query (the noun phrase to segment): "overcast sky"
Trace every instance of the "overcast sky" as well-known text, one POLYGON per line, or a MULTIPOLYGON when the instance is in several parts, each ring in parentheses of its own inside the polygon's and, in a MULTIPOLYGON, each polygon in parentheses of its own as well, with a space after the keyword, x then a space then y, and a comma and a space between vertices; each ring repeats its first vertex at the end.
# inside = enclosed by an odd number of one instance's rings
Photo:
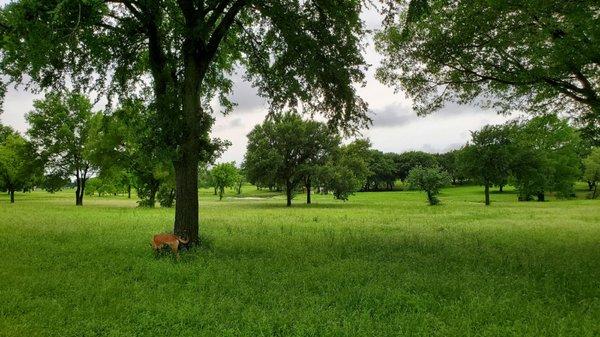
MULTIPOLYGON (((491 111, 486 111, 474 106, 449 106, 434 114, 426 117, 418 117, 412 109, 410 100, 406 98, 404 92, 394 93, 393 89, 383 85, 374 78, 374 73, 379 64, 381 58, 375 51, 369 37, 366 59, 371 66, 367 76, 367 85, 359 90, 362 97, 368 102, 374 122, 372 128, 363 131, 363 136, 370 139, 374 147, 385 152, 400 152, 408 150, 421 150, 429 152, 443 152, 461 146, 469 139, 470 131, 475 130, 486 124, 499 123, 507 119, 491 111)), ((223 155, 219 161, 242 161, 245 152, 246 136, 256 124, 262 122, 266 113, 265 103, 248 83, 241 80, 235 83, 233 99, 239 104, 234 112, 227 116, 216 116, 216 121, 212 136, 230 140, 233 144, 223 155)), ((0 117, 1 122, 23 132, 28 128, 23 115, 31 110, 33 100, 40 98, 25 91, 10 88, 6 96, 4 108, 5 112, 0 117)), ((378 29, 381 21, 375 10, 364 12, 363 17, 370 29, 378 29)), ((6 4, 8 0, 0 0, 0 4, 6 4)))

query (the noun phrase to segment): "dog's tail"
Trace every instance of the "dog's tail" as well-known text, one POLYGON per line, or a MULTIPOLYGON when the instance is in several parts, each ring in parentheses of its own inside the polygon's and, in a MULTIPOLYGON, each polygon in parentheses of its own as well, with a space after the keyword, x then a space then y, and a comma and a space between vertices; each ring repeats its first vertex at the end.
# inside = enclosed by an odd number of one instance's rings
POLYGON ((189 238, 187 239, 185 239, 181 237, 177 236, 177 238, 181 243, 185 244, 189 243, 189 238))

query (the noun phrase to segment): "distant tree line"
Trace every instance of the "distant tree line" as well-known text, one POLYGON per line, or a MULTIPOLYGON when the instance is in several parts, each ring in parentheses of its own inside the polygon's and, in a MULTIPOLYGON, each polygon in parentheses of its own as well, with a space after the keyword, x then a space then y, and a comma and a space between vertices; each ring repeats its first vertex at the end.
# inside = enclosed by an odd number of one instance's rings
MULTIPOLYGON (((490 205, 490 188, 497 187, 501 193, 506 184, 515 186, 520 201, 538 200, 543 202, 549 192, 563 199, 574 195, 574 183, 579 180, 587 181, 592 199, 596 197, 600 171, 600 154, 584 134, 553 114, 488 126, 472 133, 471 141, 461 148, 440 154, 412 151, 401 153, 385 153, 373 148, 367 139, 359 139, 345 143, 341 135, 322 122, 303 118, 296 112, 273 114, 250 132, 244 161, 239 168, 233 163, 214 164, 215 160, 229 144, 218 139, 205 140, 198 176, 199 186, 212 187, 221 200, 227 188, 234 188, 239 196, 246 182, 261 188, 285 192, 288 207, 297 193, 305 193, 308 205, 314 193, 331 194, 335 199, 348 200, 356 191, 378 191, 410 188, 425 190, 430 204, 437 204, 439 189, 450 184, 476 183, 484 186, 485 204, 490 205)), ((83 195, 125 194, 131 199, 132 189, 137 192, 140 207, 154 207, 157 202, 164 207, 174 207, 176 192, 173 163, 147 125, 153 123, 152 106, 141 99, 129 99, 110 112, 93 112, 90 99, 78 93, 58 94, 52 93, 34 103, 34 109, 26 115, 30 128, 25 138, 7 126, 0 129, 0 189, 9 193, 12 203, 16 191, 28 191, 40 187, 52 192, 66 186, 74 187, 76 205, 83 205, 83 195)))

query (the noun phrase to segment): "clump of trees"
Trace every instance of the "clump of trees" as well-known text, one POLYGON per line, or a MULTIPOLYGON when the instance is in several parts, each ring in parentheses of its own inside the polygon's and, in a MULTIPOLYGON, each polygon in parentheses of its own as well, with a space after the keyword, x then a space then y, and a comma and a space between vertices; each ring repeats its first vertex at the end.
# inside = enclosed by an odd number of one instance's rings
POLYGON ((503 125, 486 126, 479 131, 472 133, 472 141, 461 150, 460 161, 466 175, 484 186, 486 206, 490 204, 490 186, 498 186, 501 191, 503 186, 510 182, 517 189, 520 201, 529 201, 535 198, 539 201, 545 201, 547 193, 552 192, 558 196, 565 198, 573 195, 573 187, 580 175, 580 160, 579 151, 581 144, 578 132, 565 121, 552 114, 548 114, 527 120, 509 122, 503 125))
POLYGON ((291 206, 292 200, 298 187, 302 186, 306 189, 307 203, 311 203, 312 188, 318 174, 318 168, 326 164, 328 159, 339 144, 341 138, 323 123, 312 120, 304 120, 297 114, 289 112, 269 116, 262 124, 256 126, 248 136, 248 143, 244 163, 249 181, 259 186, 282 186, 286 194, 287 205, 291 206))
POLYGON ((448 173, 442 170, 438 167, 427 167, 417 166, 410 171, 406 180, 413 189, 417 189, 426 192, 428 201, 431 206, 441 203, 438 197, 441 188, 445 187, 451 183, 451 178, 448 173))

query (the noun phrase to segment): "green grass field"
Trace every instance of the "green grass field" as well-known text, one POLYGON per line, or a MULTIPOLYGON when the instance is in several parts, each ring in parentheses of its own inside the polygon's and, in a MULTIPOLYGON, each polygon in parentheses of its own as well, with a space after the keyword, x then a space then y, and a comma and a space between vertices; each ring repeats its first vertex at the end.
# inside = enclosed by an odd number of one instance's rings
POLYGON ((315 204, 307 207, 299 194, 292 209, 286 209, 284 198, 247 187, 244 199, 227 198, 221 202, 207 190, 201 192, 201 235, 206 238, 206 246, 183 253, 179 263, 167 255, 155 259, 148 242, 153 234, 171 229, 173 209, 137 209, 135 201, 119 197, 86 197, 84 207, 76 209, 72 192, 18 194, 13 206, 3 194, 0 201, 0 336, 600 336, 600 200, 578 200, 518 203, 514 193, 492 194, 492 207, 484 207, 481 187, 463 187, 444 190, 441 206, 428 207, 424 195, 417 192, 360 193, 346 203, 334 201, 331 196, 314 196, 315 204))

